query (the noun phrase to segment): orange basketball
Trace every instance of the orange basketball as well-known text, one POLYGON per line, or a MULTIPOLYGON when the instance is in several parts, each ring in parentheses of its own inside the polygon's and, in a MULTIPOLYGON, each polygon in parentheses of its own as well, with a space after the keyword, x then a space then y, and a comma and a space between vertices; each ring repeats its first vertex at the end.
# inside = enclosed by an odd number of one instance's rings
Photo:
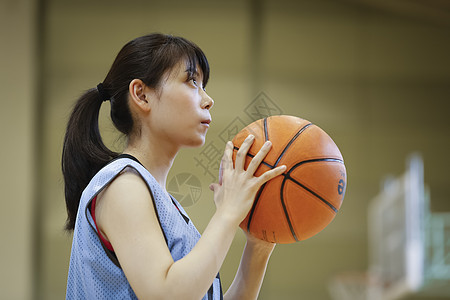
POLYGON ((338 148, 331 138, 319 127, 306 120, 292 116, 283 115, 269 117, 251 123, 236 135, 233 140, 234 147, 233 160, 243 141, 250 134, 255 135, 255 140, 247 155, 245 168, 266 141, 271 140, 272 148, 256 171, 255 176, 259 176, 266 171, 280 165, 287 165, 286 171, 263 185, 257 193, 252 208, 240 227, 259 239, 271 242, 284 244, 297 242, 311 237, 323 230, 333 219, 340 208, 345 194, 347 177, 343 158, 338 148))

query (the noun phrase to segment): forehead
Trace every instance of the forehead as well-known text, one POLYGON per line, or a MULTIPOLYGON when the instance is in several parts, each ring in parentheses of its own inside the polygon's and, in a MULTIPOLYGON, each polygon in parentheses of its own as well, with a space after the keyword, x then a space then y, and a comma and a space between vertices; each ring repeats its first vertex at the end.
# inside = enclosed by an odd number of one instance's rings
POLYGON ((203 73, 201 68, 197 65, 195 66, 191 66, 190 62, 186 59, 184 59, 179 62, 171 69, 168 72, 168 77, 172 77, 172 76, 176 77, 181 76, 192 76, 203 77, 203 73))
POLYGON ((186 81, 189 77, 193 76, 199 81, 203 81, 203 73, 201 69, 198 65, 195 69, 191 68, 188 59, 183 59, 166 71, 164 76, 163 76, 157 89, 163 90, 165 86, 171 82, 173 83, 181 81, 186 81))
POLYGON ((167 82, 168 80, 172 80, 180 78, 182 79, 186 79, 191 76, 193 76, 197 78, 197 80, 203 80, 203 73, 201 68, 197 65, 195 69, 191 67, 188 60, 183 59, 170 69, 168 70, 167 71, 162 82, 163 84, 167 82))

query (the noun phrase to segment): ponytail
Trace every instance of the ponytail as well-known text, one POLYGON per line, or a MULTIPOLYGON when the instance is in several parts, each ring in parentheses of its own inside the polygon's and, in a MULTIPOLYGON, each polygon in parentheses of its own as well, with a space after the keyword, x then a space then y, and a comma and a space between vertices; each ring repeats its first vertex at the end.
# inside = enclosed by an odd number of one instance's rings
POLYGON ((62 156, 62 168, 65 184, 65 194, 67 213, 66 230, 73 230, 75 226, 75 221, 82 192, 85 188, 93 176, 105 165, 114 158, 118 156, 118 154, 108 149, 104 144, 100 134, 98 121, 100 108, 103 101, 104 95, 100 95, 100 90, 94 88, 87 91, 80 97, 72 111, 67 127, 66 134, 64 140, 62 156))

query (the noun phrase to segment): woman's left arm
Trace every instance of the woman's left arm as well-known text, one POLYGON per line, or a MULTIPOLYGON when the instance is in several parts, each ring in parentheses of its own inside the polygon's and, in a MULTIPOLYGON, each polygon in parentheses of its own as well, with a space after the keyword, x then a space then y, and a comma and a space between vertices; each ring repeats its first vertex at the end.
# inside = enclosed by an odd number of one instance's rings
POLYGON ((247 240, 238 270, 234 279, 231 285, 224 296, 224 300, 251 299, 257 299, 264 277, 268 261, 276 244, 267 242, 257 239, 246 232, 247 240))

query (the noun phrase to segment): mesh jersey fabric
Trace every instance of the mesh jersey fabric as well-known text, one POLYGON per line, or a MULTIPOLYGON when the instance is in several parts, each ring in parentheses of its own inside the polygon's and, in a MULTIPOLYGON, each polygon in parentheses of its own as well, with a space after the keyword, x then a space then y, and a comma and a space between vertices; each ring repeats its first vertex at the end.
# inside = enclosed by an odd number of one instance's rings
MULTIPOLYGON (((73 237, 66 292, 66 299, 137 299, 120 266, 110 258, 101 242, 91 215, 88 209, 91 202, 102 190, 124 170, 128 167, 134 168, 142 177, 148 185, 167 244, 174 261, 181 259, 190 252, 201 236, 191 221, 180 214, 187 215, 182 206, 175 200, 168 199, 165 193, 150 173, 139 163, 129 158, 121 158, 112 162, 100 170, 92 179, 82 194, 79 205, 73 237)), ((202 300, 222 300, 222 292, 219 274, 214 280, 212 286, 202 300)))

